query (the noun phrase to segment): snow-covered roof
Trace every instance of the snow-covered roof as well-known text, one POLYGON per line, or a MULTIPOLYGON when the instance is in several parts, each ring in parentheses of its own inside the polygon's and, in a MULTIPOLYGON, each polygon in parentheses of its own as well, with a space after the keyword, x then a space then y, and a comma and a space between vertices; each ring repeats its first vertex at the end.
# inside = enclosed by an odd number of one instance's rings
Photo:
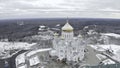
POLYGON ((40 30, 45 30, 46 26, 42 25, 40 25, 38 30, 39 30, 42 31, 40 30))
POLYGON ((30 66, 36 65, 40 63, 40 61, 38 57, 36 56, 29 59, 30 66))
POLYGON ((107 59, 102 62, 106 65, 109 64, 115 64, 115 62, 110 59, 107 59))
POLYGON ((45 49, 40 49, 32 51, 28 52, 30 53, 27 53, 26 57, 27 55, 28 57, 35 54, 39 52, 49 51, 53 48, 47 48, 45 49))
POLYGON ((58 26, 60 26, 60 24, 55 25, 58 26))
POLYGON ((23 53, 19 55, 16 57, 16 65, 18 65, 24 63, 25 63, 25 53, 23 53))
POLYGON ((47 26, 42 25, 38 26, 41 28, 45 28, 47 26))

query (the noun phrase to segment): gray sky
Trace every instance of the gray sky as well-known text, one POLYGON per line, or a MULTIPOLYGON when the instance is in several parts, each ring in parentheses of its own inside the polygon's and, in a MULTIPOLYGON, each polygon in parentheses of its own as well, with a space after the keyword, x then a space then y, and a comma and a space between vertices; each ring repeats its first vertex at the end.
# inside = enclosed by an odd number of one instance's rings
POLYGON ((0 0, 0 19, 9 18, 36 18, 41 17, 39 18, 58 17, 79 17, 92 18, 90 17, 95 18, 120 18, 120 0, 0 0))

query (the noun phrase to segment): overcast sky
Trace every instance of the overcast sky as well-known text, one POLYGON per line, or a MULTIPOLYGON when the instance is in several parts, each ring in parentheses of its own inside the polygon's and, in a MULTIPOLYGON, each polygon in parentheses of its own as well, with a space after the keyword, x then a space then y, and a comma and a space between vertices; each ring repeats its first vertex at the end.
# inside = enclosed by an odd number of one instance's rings
POLYGON ((56 17, 54 18, 59 17, 77 17, 92 18, 90 17, 95 18, 120 18, 120 0, 0 0, 0 19, 9 18, 49 18, 47 17, 51 18, 56 17))

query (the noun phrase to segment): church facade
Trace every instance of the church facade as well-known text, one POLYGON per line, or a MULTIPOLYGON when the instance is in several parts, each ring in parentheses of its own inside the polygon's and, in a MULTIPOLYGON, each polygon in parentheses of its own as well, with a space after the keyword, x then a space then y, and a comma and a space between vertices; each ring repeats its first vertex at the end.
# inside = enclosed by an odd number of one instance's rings
POLYGON ((84 56, 85 52, 84 54, 85 47, 84 43, 80 37, 74 37, 74 31, 73 33, 74 28, 70 25, 68 21, 67 22, 62 28, 62 32, 61 36, 57 36, 59 35, 57 34, 56 33, 53 41, 53 49, 54 53, 53 51, 54 54, 50 53, 53 55, 51 56, 57 56, 59 61, 60 60, 66 59, 68 61, 76 61, 77 62, 83 60, 84 56))

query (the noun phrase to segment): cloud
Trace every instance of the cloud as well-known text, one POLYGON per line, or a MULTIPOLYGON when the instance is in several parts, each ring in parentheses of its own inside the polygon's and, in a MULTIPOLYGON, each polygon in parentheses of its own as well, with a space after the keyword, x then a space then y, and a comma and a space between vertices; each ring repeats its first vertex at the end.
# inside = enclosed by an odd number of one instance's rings
POLYGON ((119 5, 120 1, 118 0, 0 0, 0 18, 19 18, 17 17, 21 18, 26 17, 26 18, 31 17, 63 17, 67 16, 74 17, 100 17, 104 18, 102 17, 120 18, 120 16, 118 15, 120 11, 119 11, 120 9, 119 5))

